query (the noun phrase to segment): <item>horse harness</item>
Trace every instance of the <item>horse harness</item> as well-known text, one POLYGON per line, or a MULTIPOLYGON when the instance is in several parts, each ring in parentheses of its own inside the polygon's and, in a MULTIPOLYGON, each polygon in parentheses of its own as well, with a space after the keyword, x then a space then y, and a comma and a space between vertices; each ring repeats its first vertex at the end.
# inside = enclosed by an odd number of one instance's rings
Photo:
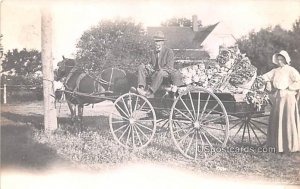
POLYGON ((65 92, 71 93, 73 97, 74 98, 75 98, 80 94, 79 89, 80 83, 84 77, 88 76, 94 80, 94 90, 93 92, 89 94, 84 94, 89 96, 92 97, 96 95, 102 95, 108 93, 112 93, 112 91, 105 91, 105 89, 101 86, 104 85, 108 86, 108 88, 109 90, 113 83, 111 82, 111 78, 109 82, 101 78, 101 75, 96 77, 95 76, 85 72, 81 73, 76 80, 76 84, 74 89, 71 89, 67 84, 70 79, 72 76, 78 69, 73 69, 75 70, 71 70, 71 71, 68 75, 64 83, 65 88, 67 91, 65 92))

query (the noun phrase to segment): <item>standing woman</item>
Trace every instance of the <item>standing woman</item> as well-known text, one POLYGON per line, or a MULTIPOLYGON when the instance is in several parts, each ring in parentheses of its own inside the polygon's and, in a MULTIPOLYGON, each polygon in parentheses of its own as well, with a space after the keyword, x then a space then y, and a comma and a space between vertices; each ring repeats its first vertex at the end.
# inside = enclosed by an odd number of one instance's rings
POLYGON ((286 51, 283 50, 278 53, 273 55, 273 63, 278 65, 279 67, 274 69, 267 73, 262 76, 264 80, 270 83, 276 90, 275 95, 275 100, 271 110, 268 132, 267 141, 267 145, 271 147, 275 147, 277 152, 293 152, 300 151, 300 123, 298 103, 296 97, 297 93, 299 92, 300 86, 300 75, 298 71, 294 68, 289 65, 291 59, 286 51))

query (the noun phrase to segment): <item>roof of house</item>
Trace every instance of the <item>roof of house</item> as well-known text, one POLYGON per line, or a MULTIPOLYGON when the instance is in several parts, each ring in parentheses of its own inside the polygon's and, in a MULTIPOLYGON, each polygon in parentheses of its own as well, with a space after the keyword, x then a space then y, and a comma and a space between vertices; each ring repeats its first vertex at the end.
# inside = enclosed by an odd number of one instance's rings
POLYGON ((180 27, 176 26, 158 27, 148 27, 147 29, 147 33, 151 36, 153 36, 157 31, 161 31, 164 33, 166 40, 167 38, 166 42, 167 46, 173 49, 200 49, 202 43, 218 24, 217 22, 216 24, 203 27, 199 27, 198 31, 193 31, 193 27, 180 27))

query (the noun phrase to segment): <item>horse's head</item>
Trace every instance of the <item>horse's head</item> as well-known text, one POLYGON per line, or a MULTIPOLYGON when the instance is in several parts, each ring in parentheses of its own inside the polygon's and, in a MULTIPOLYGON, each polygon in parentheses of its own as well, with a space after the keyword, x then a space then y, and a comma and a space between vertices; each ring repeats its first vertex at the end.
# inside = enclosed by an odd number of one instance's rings
POLYGON ((58 81, 63 78, 68 76, 67 75, 70 73, 71 69, 75 66, 75 61, 74 59, 70 59, 63 57, 63 60, 59 62, 58 61, 57 68, 55 71, 56 78, 54 79, 57 81, 58 81))

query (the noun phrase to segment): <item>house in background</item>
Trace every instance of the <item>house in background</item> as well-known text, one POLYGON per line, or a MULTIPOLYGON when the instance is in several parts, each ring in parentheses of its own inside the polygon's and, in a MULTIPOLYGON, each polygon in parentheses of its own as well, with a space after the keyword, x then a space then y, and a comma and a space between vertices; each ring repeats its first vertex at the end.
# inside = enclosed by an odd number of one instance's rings
POLYGON ((199 63, 207 60, 216 58, 217 53, 218 54, 220 45, 224 45, 222 40, 217 39, 221 36, 215 35, 211 36, 214 32, 219 26, 220 24, 219 22, 215 24, 202 27, 200 26, 196 15, 192 15, 192 27, 174 26, 149 27, 147 27, 147 32, 150 36, 154 35, 158 31, 162 31, 164 34, 166 39, 166 45, 174 51, 175 55, 176 62, 181 64, 192 63, 199 63))
POLYGON ((202 45, 204 50, 205 49, 209 54, 211 59, 215 59, 217 56, 219 52, 219 47, 221 46, 225 47, 234 46, 237 40, 236 39, 232 34, 231 30, 226 25, 224 22, 220 22, 216 28, 211 32, 203 42, 202 45))

